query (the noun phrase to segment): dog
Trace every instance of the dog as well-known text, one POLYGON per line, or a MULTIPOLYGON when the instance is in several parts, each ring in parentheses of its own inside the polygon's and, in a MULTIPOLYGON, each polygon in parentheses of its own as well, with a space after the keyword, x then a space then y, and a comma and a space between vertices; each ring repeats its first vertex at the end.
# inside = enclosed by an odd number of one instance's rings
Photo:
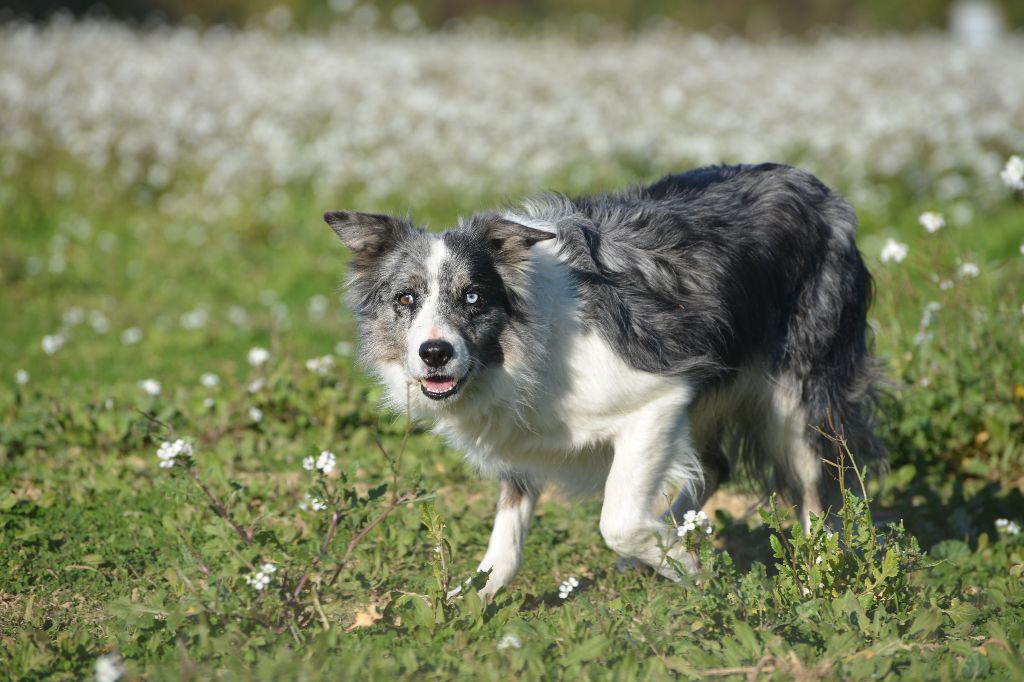
POLYGON ((545 485, 556 485, 572 495, 604 491, 599 529, 607 545, 628 562, 645 564, 674 580, 696 565, 667 520, 697 508, 739 467, 767 493, 777 491, 797 507, 803 524, 842 505, 838 476, 848 463, 822 429, 839 428, 861 466, 884 463, 885 453, 872 428, 877 368, 869 352, 866 316, 872 294, 872 280, 855 243, 857 220, 849 204, 809 173, 782 164, 706 167, 666 177, 649 186, 576 199, 552 193, 513 209, 473 214, 445 233, 431 234, 396 216, 341 211, 325 213, 325 220, 351 252, 346 297, 358 323, 361 358, 383 383, 392 408, 426 419, 482 473, 501 481, 492 535, 478 571, 490 573, 480 595, 489 600, 517 574, 534 506, 545 485), (654 509, 671 484, 681 489, 664 516, 654 509))

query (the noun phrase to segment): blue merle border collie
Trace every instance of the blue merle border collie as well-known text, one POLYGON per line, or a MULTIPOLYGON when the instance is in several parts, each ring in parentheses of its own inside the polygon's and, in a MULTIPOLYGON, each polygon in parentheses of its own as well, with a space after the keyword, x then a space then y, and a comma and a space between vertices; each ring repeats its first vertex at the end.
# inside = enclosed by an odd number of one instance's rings
POLYGON ((361 356, 385 384, 392 407, 426 418, 480 471, 501 481, 492 537, 478 570, 490 573, 481 595, 489 599, 517 573, 533 508, 544 486, 554 484, 573 495, 604 491, 599 528, 608 546, 628 562, 646 564, 670 578, 696 563, 655 508, 669 485, 681 489, 670 511, 676 517, 699 507, 737 467, 797 506, 803 523, 842 504, 837 475, 845 464, 834 443, 818 429, 840 428, 861 464, 884 464, 885 452, 872 430, 874 365, 868 351, 866 318, 873 282, 855 244, 856 218, 849 204, 810 174, 782 165, 704 167, 621 192, 576 198, 550 194, 516 209, 474 214, 444 233, 431 234, 398 217, 352 212, 329 212, 324 218, 352 253, 346 294, 359 324, 361 356))

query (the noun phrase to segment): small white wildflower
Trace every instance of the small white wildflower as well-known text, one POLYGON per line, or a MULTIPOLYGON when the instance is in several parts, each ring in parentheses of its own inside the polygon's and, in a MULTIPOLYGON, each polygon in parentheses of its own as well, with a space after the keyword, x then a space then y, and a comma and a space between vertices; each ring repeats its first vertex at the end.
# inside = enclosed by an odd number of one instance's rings
POLYGON ((806 587, 802 587, 802 592, 803 596, 807 596, 811 595, 811 591, 810 589, 806 587))
POLYGON ((966 277, 977 278, 980 273, 980 269, 978 265, 972 262, 964 262, 959 266, 958 273, 961 278, 966 277))
POLYGON ((316 461, 313 456, 308 456, 303 459, 302 465, 305 470, 310 471, 314 470, 316 466, 316 461))
POLYGON ((211 397, 204 398, 203 404, 206 409, 212 409, 215 405, 215 399, 211 397))
POLYGON ((115 653, 100 655, 96 660, 94 666, 94 670, 95 682, 116 682, 124 676, 125 672, 125 668, 122 659, 115 653))
POLYGON ((178 439, 172 442, 164 441, 159 447, 157 453, 158 458, 161 460, 159 466, 162 468, 170 468, 176 465, 179 457, 192 457, 193 451, 191 444, 182 439, 178 439))
POLYGON ((499 651, 511 648, 515 649, 519 649, 522 647, 522 643, 519 637, 513 634, 509 633, 503 636, 496 646, 499 651))
POLYGON ((944 279, 939 282, 939 288, 943 291, 947 291, 953 288, 954 284, 952 280, 948 279, 944 279))
POLYGON ((1000 174, 1002 181, 1011 189, 1019 191, 1024 191, 1024 159, 1018 156, 1014 155, 1008 159, 1004 168, 1000 174))
POLYGON ((133 345, 139 343, 143 337, 143 333, 141 329, 137 327, 129 327, 122 331, 121 336, 120 334, 121 342, 125 345, 133 345))
POLYGON ((206 310, 200 307, 185 313, 180 317, 180 325, 183 329, 190 330, 195 330, 200 329, 206 326, 208 321, 208 314, 206 310))
POLYGON ((76 326, 82 323, 86 317, 83 309, 77 306, 74 306, 63 312, 62 319, 64 325, 69 327, 76 326))
POLYGON ((201 375, 200 380, 201 384, 205 387, 210 388, 216 387, 219 383, 220 380, 217 374, 208 372, 201 375))
POLYGON ((918 221, 923 228, 929 233, 934 233, 945 226, 945 218, 941 213, 933 211, 928 211, 923 213, 919 216, 918 221))
POLYGON ((559 589, 559 597, 564 600, 569 596, 575 588, 579 586, 579 582, 574 576, 570 576, 569 578, 561 583, 559 589))
POLYGON ((109 330, 110 324, 108 318, 100 311, 94 310, 89 313, 89 324, 96 333, 101 334, 106 334, 109 330))
POLYGON ((709 518, 704 511, 690 510, 684 513, 682 522, 677 528, 677 536, 681 538, 685 537, 690 532, 699 530, 709 536, 712 532, 712 525, 709 518))
POLYGON ((333 355, 326 355, 321 357, 308 359, 305 363, 306 369, 320 376, 326 376, 335 365, 333 355))
POLYGON ((275 564, 269 563, 263 563, 260 568, 261 571, 267 574, 272 574, 276 572, 277 568, 275 564))
POLYGON ((327 297, 321 294, 317 294, 310 298, 307 305, 307 311, 309 316, 314 319, 319 319, 323 317, 327 310, 328 306, 328 301, 327 297))
POLYGON ((936 301, 930 301, 923 309, 920 324, 922 328, 928 327, 934 319, 936 313, 941 310, 941 304, 936 301))
POLYGON ((64 345, 66 339, 62 334, 58 333, 59 334, 45 335, 42 340, 41 345, 44 353, 51 356, 58 352, 64 345))
POLYGON ((335 468, 336 462, 336 456, 331 452, 326 450, 321 452, 316 461, 316 468, 325 474, 329 474, 335 468))
POLYGON ((162 387, 159 381, 150 378, 138 382, 138 386, 147 394, 154 397, 160 395, 162 387))
POLYGON ((30 376, 28 372, 23 369, 18 369, 15 374, 15 382, 19 385, 24 385, 28 383, 30 376))
POLYGON ((227 315, 228 318, 231 323, 238 327, 244 327, 248 325, 248 315, 246 311, 243 307, 236 305, 229 308, 227 315))
POLYGON ((262 421, 263 417, 263 411, 259 408, 254 406, 249 408, 248 413, 249 416, 252 421, 258 423, 262 421))
POLYGON ((1020 532, 1020 527, 1016 522, 1003 518, 995 520, 996 529, 999 534, 1017 536, 1020 532))
POLYGON ((261 591, 269 585, 271 581, 271 575, 264 571, 261 570, 246 576, 246 582, 251 586, 258 591, 261 591))
POLYGON ((816 557, 815 564, 817 565, 821 564, 824 560, 823 556, 819 555, 816 557))
POLYGON ((270 353, 267 349, 260 347, 254 347, 248 351, 248 361, 251 366, 258 367, 264 365, 270 358, 270 353))
POLYGON ((885 244, 881 252, 881 261, 884 263, 892 262, 899 263, 904 260, 908 252, 908 248, 907 244, 898 242, 890 238, 885 244))

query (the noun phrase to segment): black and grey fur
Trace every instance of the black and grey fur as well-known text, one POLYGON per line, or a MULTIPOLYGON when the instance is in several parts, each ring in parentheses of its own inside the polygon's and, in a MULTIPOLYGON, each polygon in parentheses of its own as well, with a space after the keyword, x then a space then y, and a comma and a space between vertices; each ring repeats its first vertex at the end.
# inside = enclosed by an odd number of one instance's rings
POLYGON ((552 480, 575 492, 604 488, 601 529, 608 544, 622 555, 665 570, 663 548, 674 537, 649 515, 661 486, 673 477, 684 484, 673 511, 698 508, 735 467, 742 467, 768 491, 779 491, 800 507, 803 517, 839 506, 837 447, 813 427, 842 429, 860 465, 884 464, 884 451, 871 429, 874 367, 868 352, 866 318, 873 285, 855 244, 856 218, 848 204, 811 175, 788 166, 768 165, 701 168, 625 192, 577 198, 549 195, 518 210, 474 215, 444 235, 429 235, 401 219, 356 213, 330 213, 325 217, 353 254, 347 295, 359 322, 364 357, 387 384, 394 404, 435 418, 438 430, 463 449, 472 463, 503 481, 495 530, 481 569, 491 571, 488 596, 515 574, 534 501, 545 483, 552 480))

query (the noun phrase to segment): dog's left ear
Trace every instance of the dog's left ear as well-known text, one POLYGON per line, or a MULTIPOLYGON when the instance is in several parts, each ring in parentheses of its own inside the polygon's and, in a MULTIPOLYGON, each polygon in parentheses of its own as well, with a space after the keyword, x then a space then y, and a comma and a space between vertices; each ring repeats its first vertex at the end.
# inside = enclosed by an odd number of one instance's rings
POLYGON ((482 226, 484 236, 490 249, 508 261, 516 261, 526 258, 529 248, 538 242, 555 238, 555 233, 530 227, 498 216, 485 218, 482 226))
POLYGON ((403 238, 416 231, 409 222, 389 215, 363 213, 344 211, 325 212, 324 219, 340 239, 353 253, 353 262, 358 266, 365 266, 370 264, 394 246, 403 238))

